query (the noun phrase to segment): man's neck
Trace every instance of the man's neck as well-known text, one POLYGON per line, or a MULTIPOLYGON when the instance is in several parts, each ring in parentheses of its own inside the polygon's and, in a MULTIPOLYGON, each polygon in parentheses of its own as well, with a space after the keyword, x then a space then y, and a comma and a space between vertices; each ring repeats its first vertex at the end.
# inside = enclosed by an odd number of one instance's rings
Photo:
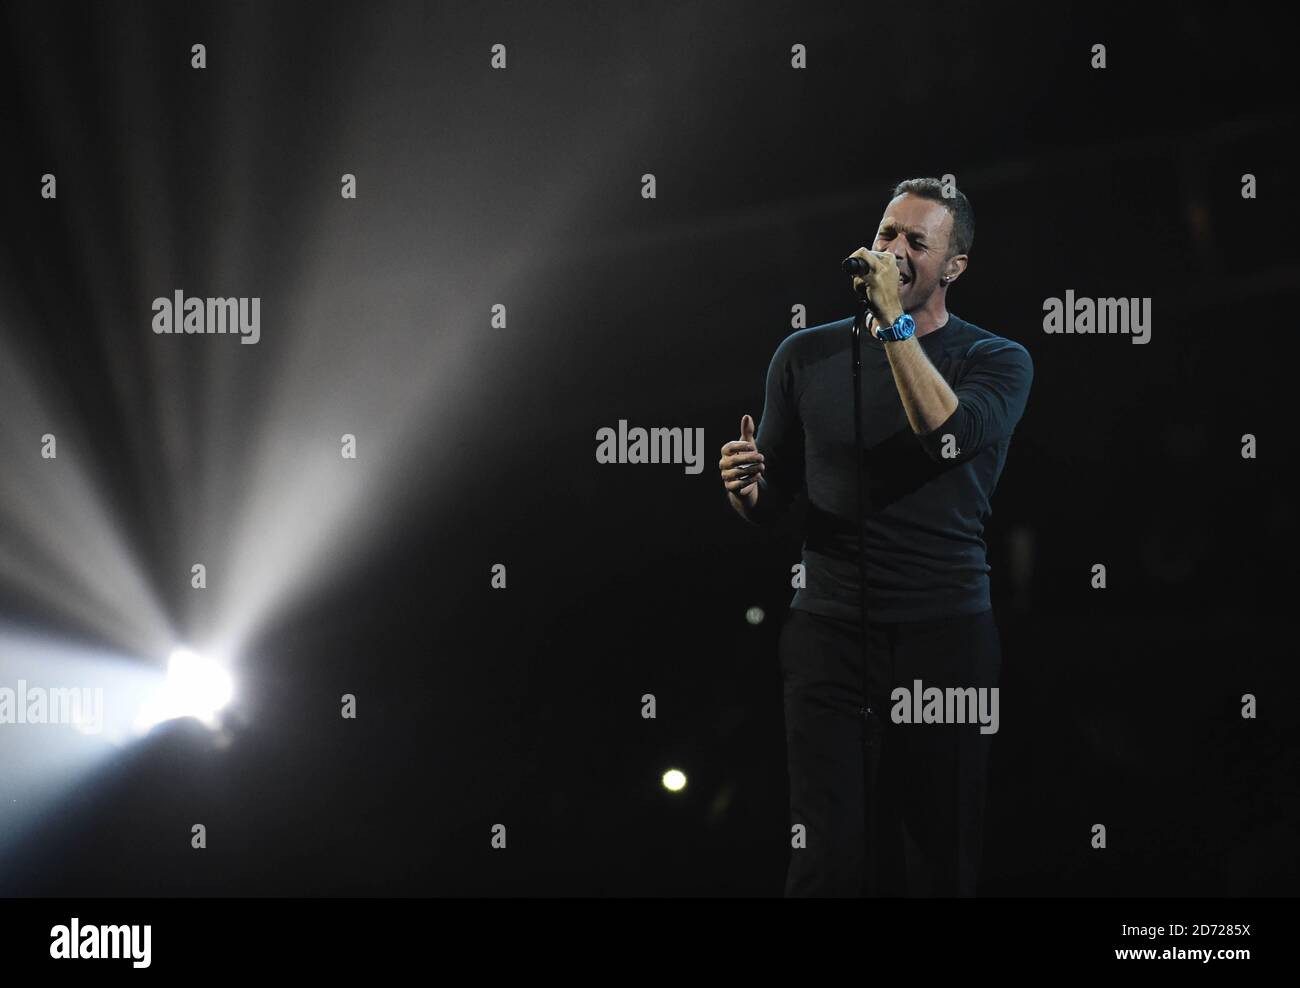
POLYGON ((909 312, 916 325, 915 337, 921 337, 942 327, 947 323, 949 316, 946 307, 944 293, 941 289, 935 292, 922 308, 909 312))

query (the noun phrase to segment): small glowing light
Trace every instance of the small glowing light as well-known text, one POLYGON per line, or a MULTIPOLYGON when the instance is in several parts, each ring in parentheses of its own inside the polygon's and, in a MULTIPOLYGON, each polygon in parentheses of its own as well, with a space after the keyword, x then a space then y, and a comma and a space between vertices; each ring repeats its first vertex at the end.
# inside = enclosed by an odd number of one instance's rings
POLYGON ((756 625, 761 624, 765 617, 765 612, 761 607, 755 606, 751 606, 746 612, 746 619, 749 624, 756 625))
POLYGON ((663 774, 662 781, 663 786, 670 791, 675 792, 681 791, 686 786, 686 777, 684 773, 676 769, 670 769, 663 774))
POLYGON ((218 725, 216 714, 230 702, 233 695, 233 682, 227 670, 220 663, 207 659, 188 649, 175 649, 169 659, 166 680, 162 687, 146 700, 136 721, 137 730, 145 731, 163 721, 185 717, 193 717, 214 730, 218 725))

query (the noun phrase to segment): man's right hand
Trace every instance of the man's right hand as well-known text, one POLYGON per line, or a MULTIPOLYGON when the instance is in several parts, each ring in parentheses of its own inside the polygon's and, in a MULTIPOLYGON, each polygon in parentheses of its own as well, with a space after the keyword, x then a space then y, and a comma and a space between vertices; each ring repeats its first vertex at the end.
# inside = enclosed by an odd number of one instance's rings
POLYGON ((759 491, 758 480, 764 471, 764 457, 757 449, 754 439, 754 423, 752 417, 747 414, 742 417, 740 438, 723 444, 719 465, 722 481, 727 491, 740 499, 750 508, 756 505, 759 491))

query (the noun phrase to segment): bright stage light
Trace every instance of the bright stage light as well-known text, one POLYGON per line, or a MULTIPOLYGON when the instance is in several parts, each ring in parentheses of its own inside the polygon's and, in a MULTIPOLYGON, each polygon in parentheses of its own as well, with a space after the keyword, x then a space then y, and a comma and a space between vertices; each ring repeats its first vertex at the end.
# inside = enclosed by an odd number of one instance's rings
POLYGON ((681 791, 686 786, 686 777, 684 773, 676 769, 670 769, 663 774, 662 781, 663 786, 670 791, 675 792, 681 791))
POLYGON ((233 694, 233 682, 228 671, 220 663, 207 659, 188 649, 176 649, 170 655, 165 684, 147 699, 136 722, 136 729, 144 732, 163 721, 192 716, 212 729, 218 726, 216 715, 231 701, 233 694))

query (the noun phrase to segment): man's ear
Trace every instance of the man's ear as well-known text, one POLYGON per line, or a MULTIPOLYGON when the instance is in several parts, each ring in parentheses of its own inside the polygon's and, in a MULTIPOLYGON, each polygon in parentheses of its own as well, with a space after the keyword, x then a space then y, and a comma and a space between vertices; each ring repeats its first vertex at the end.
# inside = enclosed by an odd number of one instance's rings
POLYGON ((965 270, 969 260, 968 255, 962 254, 948 259, 945 263, 941 279, 942 284, 949 285, 956 281, 965 270))

